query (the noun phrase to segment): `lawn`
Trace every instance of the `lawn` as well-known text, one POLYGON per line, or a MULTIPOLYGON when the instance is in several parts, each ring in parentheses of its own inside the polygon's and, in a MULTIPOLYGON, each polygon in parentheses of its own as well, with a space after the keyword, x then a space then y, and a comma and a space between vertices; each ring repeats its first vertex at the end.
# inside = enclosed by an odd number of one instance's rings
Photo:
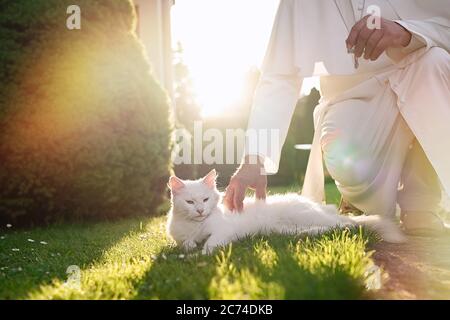
MULTIPOLYGON (((175 247, 165 234, 165 217, 150 218, 135 218, 118 221, 92 224, 60 225, 28 231, 16 231, 13 226, 0 232, 0 299, 324 299, 357 299, 365 297, 365 273, 372 264, 371 253, 367 251, 367 244, 374 239, 361 230, 334 231, 315 238, 274 236, 268 237, 257 236, 229 246, 208 257, 197 253, 187 255, 175 247), (68 268, 73 271, 79 268, 80 273, 67 274, 68 268)), ((337 202, 338 196, 334 187, 329 184, 327 191, 329 199, 337 202)), ((293 188, 272 188, 273 193, 293 188)))

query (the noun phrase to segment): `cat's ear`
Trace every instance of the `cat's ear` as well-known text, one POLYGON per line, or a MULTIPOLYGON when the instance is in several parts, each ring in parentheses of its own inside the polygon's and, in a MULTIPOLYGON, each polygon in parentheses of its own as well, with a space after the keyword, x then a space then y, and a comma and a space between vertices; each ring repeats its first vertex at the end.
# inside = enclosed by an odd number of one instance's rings
POLYGON ((217 173, 216 173, 215 169, 213 169, 204 177, 202 181, 209 187, 211 188, 215 188, 216 184, 217 173))
POLYGON ((176 192, 185 187, 185 185, 183 181, 177 177, 175 176, 171 176, 168 183, 168 186, 172 192, 176 192))

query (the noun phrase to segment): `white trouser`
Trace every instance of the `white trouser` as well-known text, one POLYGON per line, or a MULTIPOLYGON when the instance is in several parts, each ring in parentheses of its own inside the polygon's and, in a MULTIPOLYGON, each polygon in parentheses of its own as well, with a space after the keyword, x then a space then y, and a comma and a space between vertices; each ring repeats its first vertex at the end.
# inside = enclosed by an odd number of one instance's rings
MULTIPOLYGON (((381 76, 368 78, 354 90, 347 90, 342 98, 329 104, 323 112, 319 124, 320 140, 324 161, 330 175, 334 178, 343 198, 361 210, 369 214, 394 215, 397 202, 404 211, 435 211, 441 199, 441 186, 436 173, 416 137, 408 126, 400 111, 398 97, 387 78, 381 76)), ((433 72, 440 70, 448 70, 448 54, 432 49, 430 53, 426 54, 415 63, 424 65, 414 65, 416 72, 427 72, 427 77, 433 72), (436 68, 427 68, 436 64, 436 68)), ((449 73, 436 75, 445 79, 437 82, 443 84, 433 87, 433 91, 440 90, 442 96, 449 96, 449 73)), ((417 86, 426 86, 428 83, 413 83, 417 86)), ((417 74, 417 79, 423 79, 422 75, 417 74)), ((431 113, 433 105, 422 108, 430 108, 431 113)), ((432 130, 433 123, 429 123, 430 129, 432 130)), ((450 137, 441 137, 446 141, 450 137)))

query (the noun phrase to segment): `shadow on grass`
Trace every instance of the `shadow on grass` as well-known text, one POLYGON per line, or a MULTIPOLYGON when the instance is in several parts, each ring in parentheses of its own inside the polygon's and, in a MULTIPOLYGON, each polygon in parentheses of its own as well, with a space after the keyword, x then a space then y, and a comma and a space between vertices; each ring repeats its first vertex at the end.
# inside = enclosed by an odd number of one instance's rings
POLYGON ((215 265, 213 257, 206 257, 197 252, 188 254, 177 248, 166 248, 156 256, 151 268, 143 278, 138 285, 136 299, 207 299, 209 296, 208 289, 210 281, 215 274, 215 265))
POLYGON ((29 293, 38 290, 41 286, 50 284, 57 279, 64 281, 68 278, 66 273, 68 266, 75 265, 84 269, 95 263, 111 247, 130 232, 139 230, 141 222, 137 219, 131 223, 129 219, 114 223, 110 222, 91 224, 57 225, 46 228, 40 228, 30 231, 22 231, 6 234, 0 244, 0 299, 26 299, 29 293))
POLYGON ((269 241, 269 245, 274 248, 278 258, 277 263, 273 269, 265 267, 254 254, 255 266, 254 270, 259 277, 267 281, 276 283, 283 289, 284 295, 278 298, 287 299, 356 299, 360 298, 363 292, 363 287, 360 282, 350 275, 346 270, 338 268, 334 265, 323 264, 318 268, 310 268, 306 265, 301 264, 290 249, 293 244, 293 240, 281 239, 274 241, 269 241))
POLYGON ((211 256, 203 256, 197 253, 180 259, 183 254, 179 249, 169 249, 161 252, 153 263, 151 268, 138 286, 136 299, 358 299, 363 297, 364 287, 361 280, 352 275, 349 268, 345 267, 341 268, 333 262, 312 267, 306 261, 300 261, 293 248, 301 237, 278 236, 264 237, 259 236, 250 238, 216 252, 211 256))

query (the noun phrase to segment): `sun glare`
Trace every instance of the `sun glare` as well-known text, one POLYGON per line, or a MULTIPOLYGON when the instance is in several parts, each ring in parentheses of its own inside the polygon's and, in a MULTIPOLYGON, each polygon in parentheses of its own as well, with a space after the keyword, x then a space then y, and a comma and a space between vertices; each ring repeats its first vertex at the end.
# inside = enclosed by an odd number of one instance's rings
POLYGON ((180 42, 184 50, 183 58, 189 69, 193 80, 198 101, 202 107, 202 115, 207 116, 217 115, 226 111, 227 107, 238 100, 242 90, 246 72, 253 66, 259 67, 263 59, 277 7, 279 0, 178 0, 172 10, 173 32, 173 40, 175 44, 180 42))
MULTIPOLYGON (((194 89, 204 117, 220 115, 226 112, 227 108, 239 99, 244 85, 245 75, 252 67, 260 67, 263 60, 270 35, 279 0, 178 0, 172 10, 173 34, 174 46, 180 42, 184 50, 183 58, 190 71, 194 84, 194 89)), ((305 79, 302 94, 308 94, 311 88, 318 85, 317 79, 305 79)))

